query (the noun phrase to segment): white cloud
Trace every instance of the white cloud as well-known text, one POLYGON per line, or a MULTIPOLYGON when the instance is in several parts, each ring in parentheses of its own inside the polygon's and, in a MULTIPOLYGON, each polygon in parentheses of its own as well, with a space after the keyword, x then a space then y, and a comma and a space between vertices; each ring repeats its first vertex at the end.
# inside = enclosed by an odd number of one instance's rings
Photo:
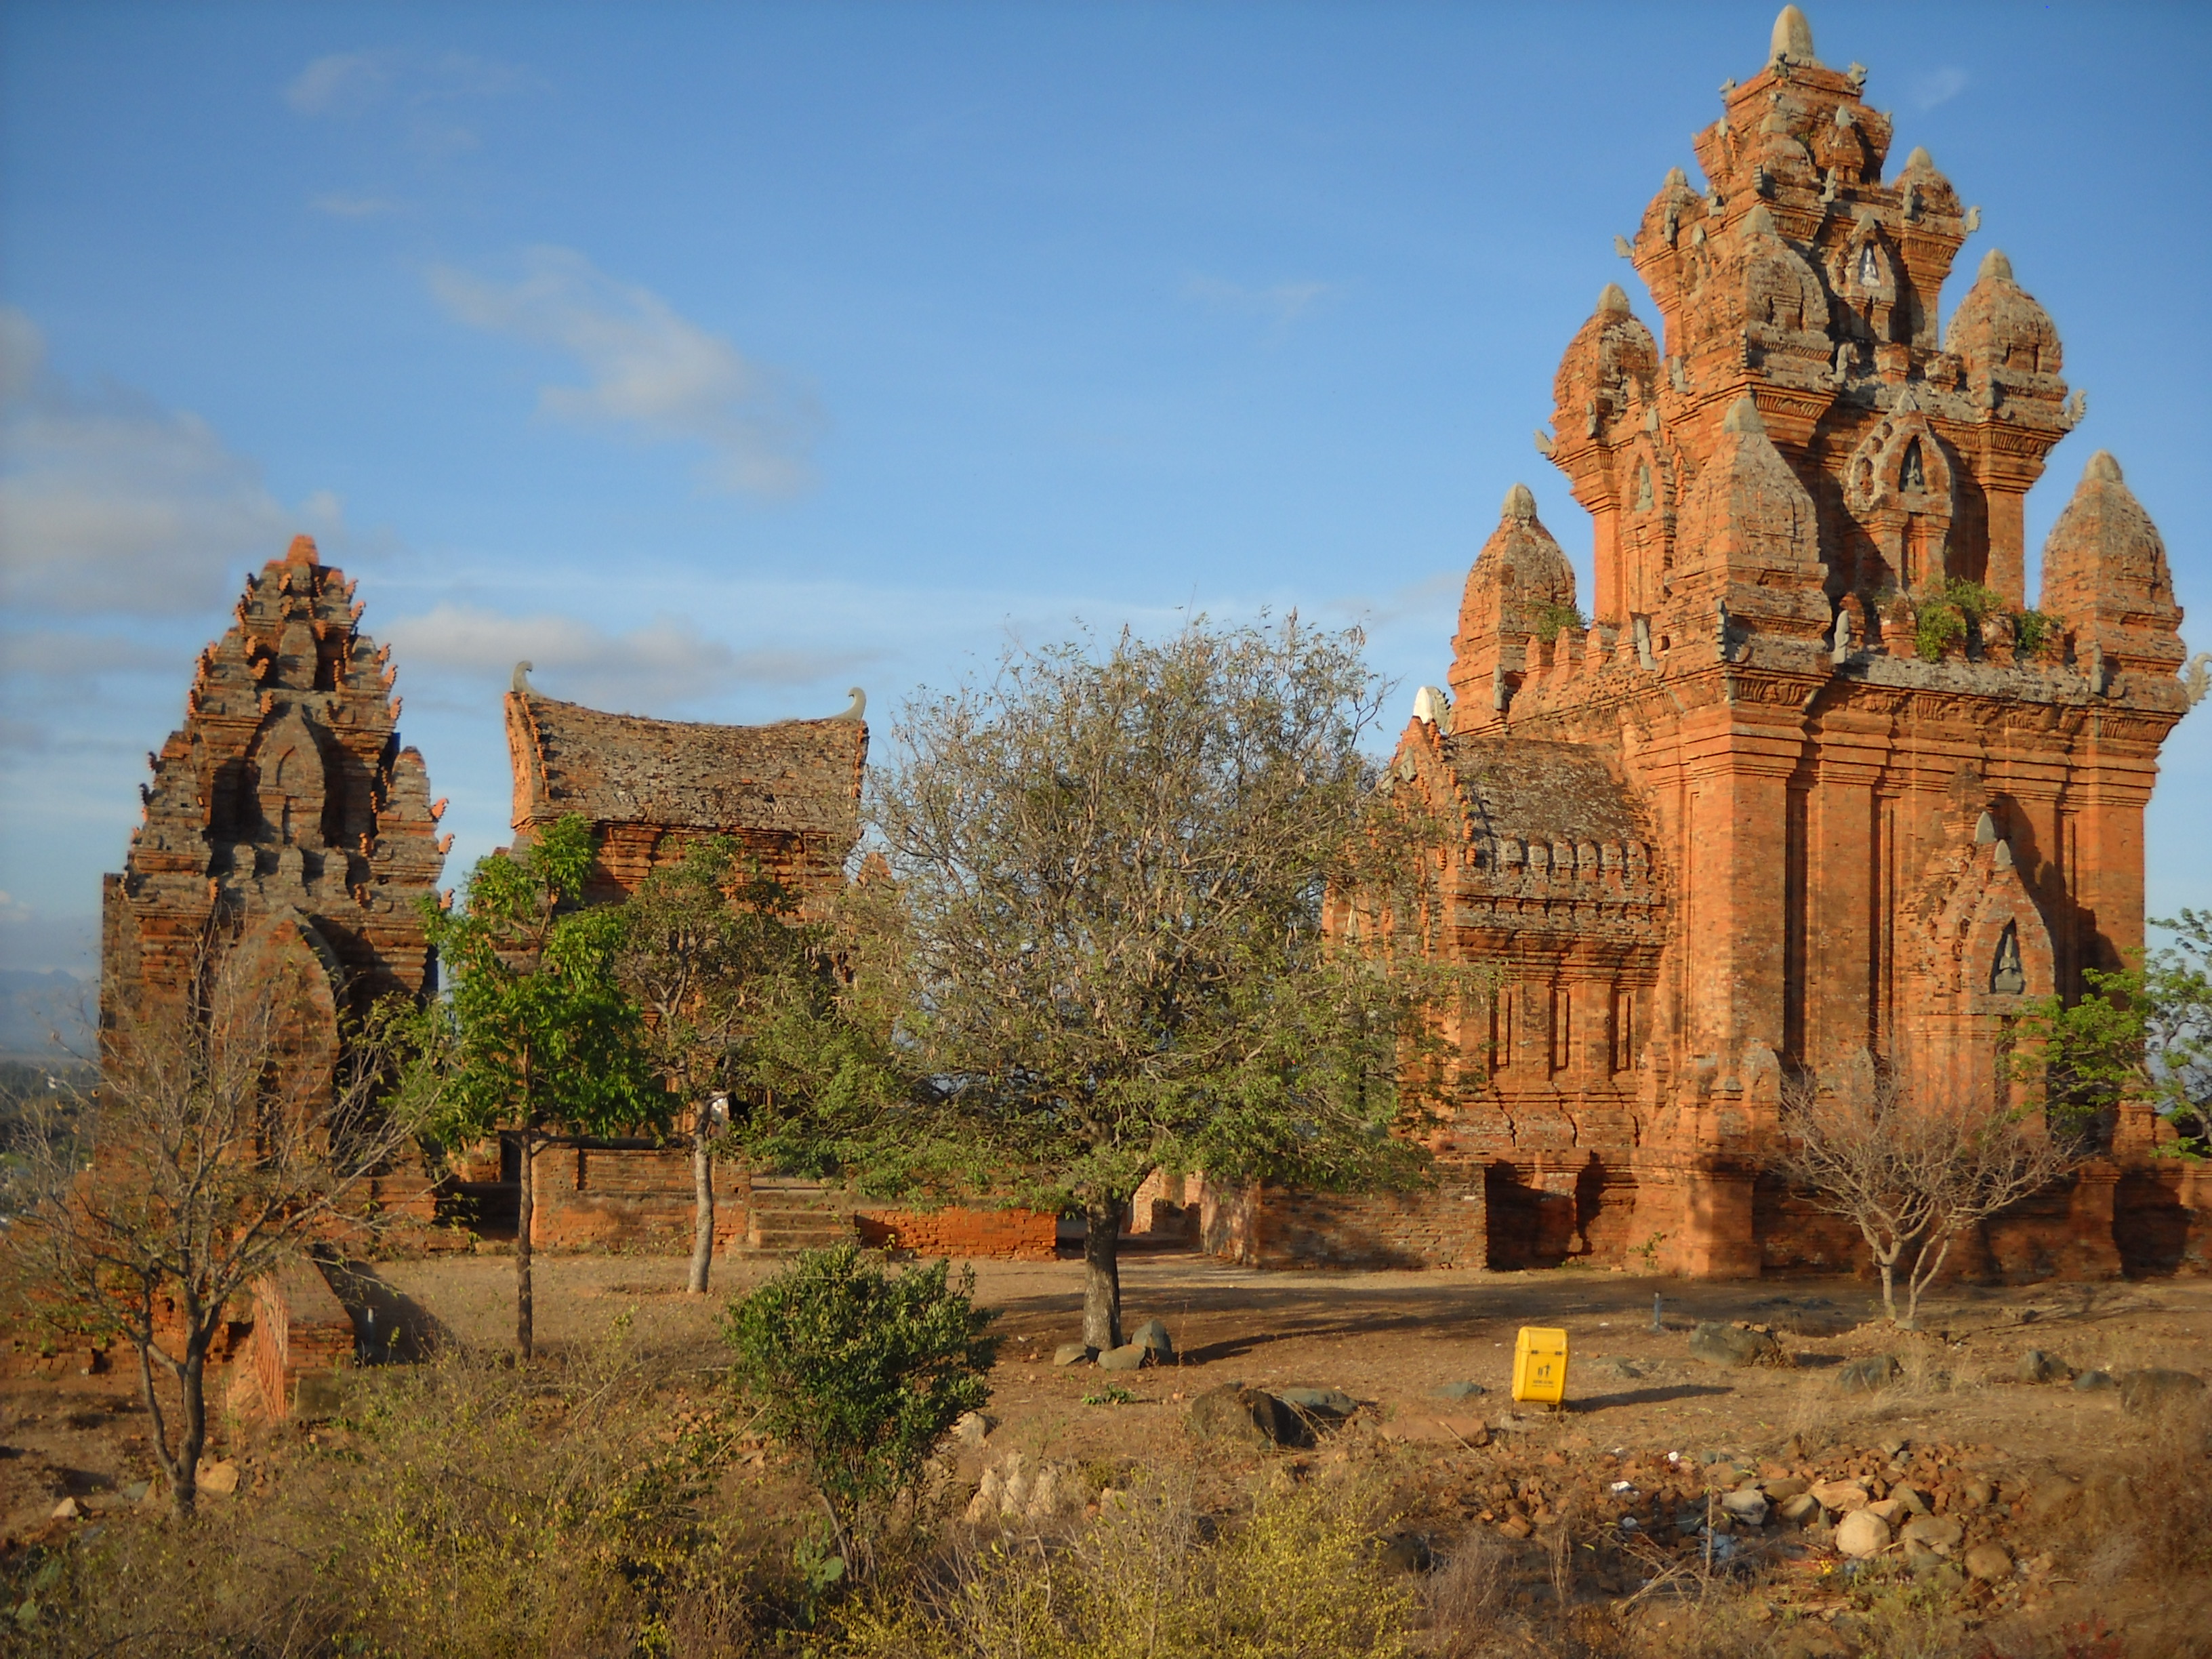
POLYGON ((1334 291, 1335 285, 1318 281, 1285 282, 1262 288, 1251 288, 1212 276, 1194 275, 1185 278, 1184 296, 1219 310, 1266 317, 1279 325, 1288 325, 1308 313, 1334 291))
POLYGON ((853 668, 868 654, 847 649, 755 648, 743 651, 705 637, 687 623, 665 617, 624 633, 612 632, 575 618, 550 613, 517 617, 473 606, 445 603, 420 616, 395 619, 380 630, 403 669, 505 679, 519 660, 532 663, 536 683, 549 695, 602 706, 649 711, 706 698, 732 686, 799 686, 853 668))
POLYGON ((708 488, 771 495, 793 494, 812 482, 809 454, 822 422, 817 404, 784 374, 747 359, 726 339, 683 316, 651 289, 616 281, 574 250, 540 246, 526 253, 521 281, 503 284, 444 266, 431 270, 430 286, 452 315, 469 325, 568 353, 586 374, 586 385, 541 386, 538 408, 547 415, 583 424, 605 424, 649 441, 699 444, 708 452, 699 477, 708 488))
POLYGON ((379 52, 357 52, 327 55, 311 61, 285 88, 284 100, 295 112, 309 116, 349 116, 361 113, 379 100, 392 82, 395 66, 392 54, 379 52))
POLYGON ((0 307, 0 348, 8 366, 0 378, 0 603, 51 612, 118 612, 150 617, 222 605, 236 565, 279 556, 293 534, 304 531, 336 544, 343 535, 340 502, 325 491, 289 508, 267 489, 257 464, 229 449, 207 422, 189 411, 166 409, 127 387, 108 385, 88 394, 69 386, 43 369, 44 342, 38 328, 21 311, 0 307))
POLYGON ((1968 87, 1970 78, 1966 72, 1955 67, 1942 67, 1916 76, 1911 84, 1911 96, 1916 109, 1923 112, 1930 110, 1956 97, 1968 87))

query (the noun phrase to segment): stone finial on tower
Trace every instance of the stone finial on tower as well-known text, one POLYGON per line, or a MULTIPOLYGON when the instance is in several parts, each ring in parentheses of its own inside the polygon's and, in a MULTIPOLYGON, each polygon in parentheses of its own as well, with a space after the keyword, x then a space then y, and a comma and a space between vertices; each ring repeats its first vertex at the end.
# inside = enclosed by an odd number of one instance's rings
POLYGON ((2040 609, 2060 617, 2074 636, 2076 661, 2099 657, 2112 672, 2172 676, 2186 659, 2179 632, 2182 612, 2174 601, 2171 570, 2161 538, 2149 517, 2124 481, 2118 463, 2101 450, 2091 457, 2073 499, 2061 514, 2045 545, 2040 609))
POLYGON ((1466 584, 1449 686, 1455 705, 1463 710, 1487 706, 1499 674, 1514 684, 1527 665, 1529 638, 1577 605, 1575 576, 1566 557, 1538 517, 1534 495, 1524 483, 1516 483, 1505 495, 1498 526, 1478 555, 1466 584))
POLYGON ((1770 59, 1819 67, 1810 23, 1803 12, 1795 4, 1784 5, 1775 21, 1771 38, 1770 59))
POLYGON ((297 534, 291 540, 285 556, 285 562, 291 564, 313 566, 319 562, 317 544, 312 537, 305 534, 297 534))

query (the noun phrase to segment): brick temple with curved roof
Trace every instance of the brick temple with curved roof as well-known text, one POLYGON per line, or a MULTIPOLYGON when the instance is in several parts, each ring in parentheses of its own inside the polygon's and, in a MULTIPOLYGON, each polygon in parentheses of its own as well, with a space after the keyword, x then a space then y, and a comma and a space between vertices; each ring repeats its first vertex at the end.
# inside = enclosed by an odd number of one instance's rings
MULTIPOLYGON (((1670 170, 1623 252, 1661 319, 1656 337, 1611 283, 1566 349, 1538 443, 1594 529, 1595 591, 1583 594, 1529 489, 1516 485, 1465 583, 1446 696, 1428 693, 1400 743, 1390 779, 1451 824, 1442 951, 1496 970, 1501 988, 1456 1034, 1472 1081, 1432 1136, 1443 1168, 1485 1218, 1480 1257, 1498 1265, 1650 1252, 1659 1266, 1720 1276, 1854 1260, 1856 1239, 1797 1206, 1768 1173, 1784 1079, 1887 1062, 1926 1096, 1997 1096, 2008 1025, 2039 998, 2079 994, 2085 969, 2118 968, 2143 945, 2143 819, 2162 742, 2190 706, 2171 575, 2162 541, 2110 454, 2094 453, 2042 550, 2039 592, 2027 590, 2023 498, 2087 407, 2064 380, 2059 334, 2002 252, 1988 251, 1948 322, 1936 296, 1979 218, 1923 149, 1893 166, 1891 119, 1865 100, 1866 71, 1825 65, 1794 6, 1778 20, 1768 59, 1692 141, 1706 186, 1670 170)), ((2110 1151, 2069 1183, 1986 1229, 1974 1267, 2021 1276, 2201 1263, 2212 1224, 2212 1190, 2185 1166, 2149 1157, 2162 1121, 2131 1106, 2110 1151)))

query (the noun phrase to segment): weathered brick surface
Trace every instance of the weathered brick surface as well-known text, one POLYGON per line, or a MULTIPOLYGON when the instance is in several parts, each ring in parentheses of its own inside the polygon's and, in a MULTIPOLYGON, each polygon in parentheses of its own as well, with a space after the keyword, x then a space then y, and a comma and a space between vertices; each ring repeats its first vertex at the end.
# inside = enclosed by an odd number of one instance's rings
MULTIPOLYGON (((580 1249, 635 1247, 689 1251, 694 1228, 696 1196, 689 1146, 599 1146, 559 1144, 538 1153, 532 1240, 539 1248, 580 1249)), ((723 1157, 714 1161, 716 1253, 744 1240, 747 1216, 745 1171, 741 1163, 723 1157)))
POLYGON ((834 718, 741 726, 677 722, 606 713, 538 696, 518 672, 517 687, 505 700, 514 792, 512 822, 520 845, 540 826, 575 812, 592 822, 599 854, 587 896, 599 902, 627 896, 659 862, 673 860, 686 843, 718 834, 735 837, 762 869, 817 900, 842 884, 844 863, 859 836, 859 804, 868 741, 867 726, 857 719, 834 718))
POLYGON ((297 1383, 302 1375, 320 1374, 350 1367, 355 1358, 355 1333, 350 1316, 313 1263, 295 1261, 254 1285, 255 1314, 247 1355, 264 1416, 281 1420, 291 1413, 297 1383))
POLYGON ((1051 1213, 1021 1209, 981 1210, 955 1207, 927 1212, 861 1209, 854 1217, 861 1243, 872 1247, 908 1249, 921 1256, 1047 1261, 1055 1259, 1057 1218, 1051 1213))
MULTIPOLYGON (((1595 583, 1581 626, 1574 578, 1527 489, 1516 486, 1465 586, 1444 717, 1408 725, 1389 781, 1457 827, 1447 859, 1448 952, 1498 969, 1500 990, 1459 1030, 1468 1083, 1431 1139, 1439 1153, 1486 1163, 1492 1261, 1618 1260, 1648 1243, 1663 1268, 1731 1276, 1856 1255, 1832 1223, 1759 1187, 1774 1150, 1782 1080, 1881 1059, 1929 1095, 1997 1095, 2001 1033, 2036 997, 2079 993, 2084 969, 2117 966, 2142 942, 2142 818, 2161 742, 2188 706, 2171 575, 2161 539, 2109 455, 2095 454, 2044 550, 2040 643, 2026 619, 2023 497, 2082 410, 2063 380, 2057 331, 1999 252, 1985 256, 1945 331, 1936 297, 1970 228, 1960 197, 1923 150, 1890 168, 1891 120, 1860 95, 1864 76, 1831 69, 1787 52, 1724 94, 1724 115, 1694 139, 1708 191, 1670 173, 1629 249, 1663 325, 1656 338, 1611 284, 1565 354, 1544 449, 1594 523, 1595 583), (1998 596, 1977 618, 1942 611, 1946 581, 1978 582, 1998 596)), ((1994 1274, 2098 1273, 2202 1254, 2202 1212, 2150 1165, 2147 1130, 2097 1170, 1990 1224, 1963 1254, 1994 1274)), ((1268 1237, 1269 1194, 1245 1230, 1268 1237)))
POLYGON ((1200 1245, 1212 1254, 1255 1267, 1436 1267, 1480 1268, 1488 1265, 1486 1194, 1479 1170, 1448 1170, 1437 1191, 1398 1194, 1328 1194, 1301 1192, 1270 1186, 1254 1191, 1223 1191, 1208 1186, 1201 1203, 1200 1245))
POLYGON ((446 845, 434 829, 445 803, 432 801, 421 755, 399 744, 389 653, 361 629, 354 583, 320 562, 313 539, 303 537, 248 580, 231 629, 200 654, 184 722, 156 756, 123 872, 106 878, 103 892, 102 1015, 111 1024, 131 1000, 173 1003, 181 997, 204 930, 214 917, 231 920, 323 988, 313 1017, 332 1044, 340 1003, 360 1008, 390 991, 421 992, 431 966, 418 902, 434 893, 446 845))

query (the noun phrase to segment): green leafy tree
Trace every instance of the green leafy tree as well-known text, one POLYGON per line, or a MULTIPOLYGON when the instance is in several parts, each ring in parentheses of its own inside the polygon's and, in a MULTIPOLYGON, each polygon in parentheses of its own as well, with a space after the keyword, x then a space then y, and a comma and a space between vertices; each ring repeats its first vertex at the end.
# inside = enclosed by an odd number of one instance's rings
POLYGON ((653 870, 622 908, 614 960, 617 982, 645 1012, 650 1059, 682 1112, 692 1146, 696 1221, 688 1289, 702 1294, 708 1288, 714 1226, 714 1160, 718 1144, 774 1146, 781 1139, 805 1139, 810 1109, 837 1072, 839 986, 828 927, 803 915, 797 892, 744 860, 739 842, 719 836, 688 846, 678 860, 653 870))
POLYGON ((2162 1149, 2171 1155, 2199 1158, 2212 1154, 2212 913, 2183 909, 2178 918, 2151 922, 2172 934, 2172 943, 2149 952, 2138 968, 2083 971, 2084 994, 2071 1005, 2057 997, 2042 1000, 2020 1024, 2012 1057, 2014 1077, 2042 1090, 2052 1115, 2087 1133, 2101 1130, 2122 1100, 2148 1101, 2175 1128, 2175 1138, 2162 1149))
POLYGON ((890 1121, 900 1148, 957 1148, 965 1177, 1086 1218, 1084 1341, 1103 1349, 1121 1340, 1117 1235, 1131 1197, 1153 1169, 1202 1170, 1213 1181, 1282 1180, 1334 1188, 1406 1182, 1419 1177, 1419 1152, 1390 1132, 1407 1108, 1440 978, 1417 951, 1420 927, 1355 931, 1326 925, 1333 892, 1376 895, 1430 866, 1407 811, 1374 811, 1376 770, 1360 748, 1378 721, 1382 688, 1363 662, 1358 634, 1318 634, 1291 619, 1277 629, 1216 627, 1200 620, 1158 644, 1124 635, 1103 653, 1080 643, 1010 656, 994 680, 908 708, 898 731, 906 761, 875 776, 869 812, 894 874, 878 901, 908 980, 901 1033, 922 1082, 922 1109, 890 1121))
POLYGON ((960 1416, 987 1403, 997 1340, 986 1334, 996 1315, 974 1306, 972 1268, 952 1279, 945 1261, 893 1273, 854 1244, 800 1253, 785 1269, 729 1310, 723 1332, 736 1360, 734 1381, 757 1402, 763 1427, 806 1460, 836 1530, 840 1558, 848 1574, 864 1565, 877 1528, 896 1501, 915 1491, 928 1458, 960 1416))
POLYGON ((452 987, 441 1011, 447 1024, 439 1123, 447 1139, 473 1139, 505 1131, 519 1142, 520 1182, 516 1249, 517 1343, 526 1358, 533 1349, 532 1254, 535 1156, 558 1134, 605 1135, 659 1128, 671 1103, 648 1062, 639 1008, 622 992, 614 968, 623 921, 616 908, 578 908, 595 853, 589 823, 572 814, 545 828, 526 848, 481 859, 471 874, 464 907, 449 911, 425 903, 429 934, 452 987))

